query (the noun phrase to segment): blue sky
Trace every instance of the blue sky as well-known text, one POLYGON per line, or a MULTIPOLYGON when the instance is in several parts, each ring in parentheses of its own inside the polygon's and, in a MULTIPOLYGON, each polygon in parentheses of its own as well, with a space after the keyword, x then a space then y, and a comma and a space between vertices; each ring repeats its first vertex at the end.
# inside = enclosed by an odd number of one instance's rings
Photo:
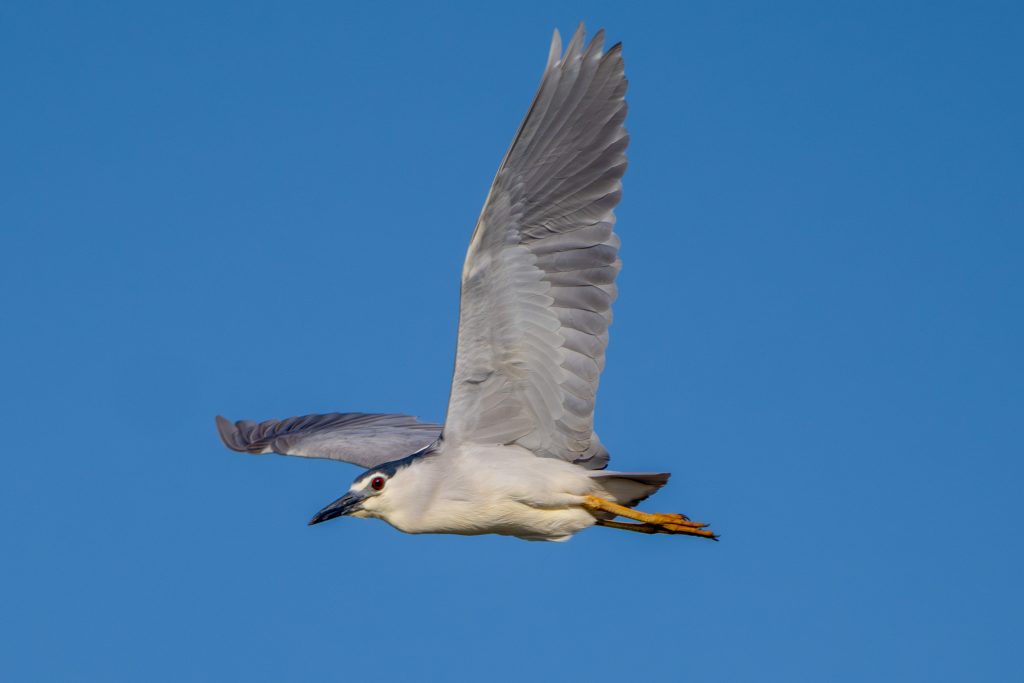
POLYGON ((0 676, 6 680, 298 680, 1005 681, 1024 677, 1019 648, 1022 619, 1022 293, 1022 12, 1015 3, 242 3, 14 3, 0 7, 0 208, 4 257, 0 275, 0 406, 3 416, 0 676), (216 440, 213 415, 259 419, 333 410, 400 411, 442 419, 454 350, 459 268, 490 179, 535 89, 553 27, 569 33, 580 19, 625 44, 632 142, 619 223, 624 264, 596 425, 618 468, 675 471, 673 482, 647 506, 714 522, 722 543, 591 530, 562 545, 493 537, 405 536, 378 522, 344 519, 308 529, 309 516, 340 493, 358 470, 336 463, 235 455, 216 440))

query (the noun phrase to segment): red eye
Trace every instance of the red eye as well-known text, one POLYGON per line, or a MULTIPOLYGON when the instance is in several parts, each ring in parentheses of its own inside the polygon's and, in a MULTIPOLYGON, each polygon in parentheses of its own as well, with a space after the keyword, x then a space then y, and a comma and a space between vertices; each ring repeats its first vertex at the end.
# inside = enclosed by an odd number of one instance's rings
POLYGON ((383 489, 385 484, 385 478, 377 476, 373 478, 370 484, 372 489, 379 491, 383 489))

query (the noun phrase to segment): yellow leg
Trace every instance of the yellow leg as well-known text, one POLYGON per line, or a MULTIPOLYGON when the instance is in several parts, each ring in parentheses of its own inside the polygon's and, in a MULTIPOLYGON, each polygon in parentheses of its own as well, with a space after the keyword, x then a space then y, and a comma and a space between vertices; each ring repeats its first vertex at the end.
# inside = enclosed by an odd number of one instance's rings
POLYGON ((643 523, 637 524, 610 520, 598 519, 596 525, 648 534, 658 533, 659 529, 656 525, 643 523))
POLYGON ((638 521, 643 524, 631 524, 620 522, 599 521, 600 525, 646 533, 660 533, 677 534, 697 536, 717 540, 717 535, 705 528, 708 524, 693 522, 682 515, 669 513, 661 514, 644 513, 595 496, 585 496, 584 506, 593 511, 600 511, 638 521))

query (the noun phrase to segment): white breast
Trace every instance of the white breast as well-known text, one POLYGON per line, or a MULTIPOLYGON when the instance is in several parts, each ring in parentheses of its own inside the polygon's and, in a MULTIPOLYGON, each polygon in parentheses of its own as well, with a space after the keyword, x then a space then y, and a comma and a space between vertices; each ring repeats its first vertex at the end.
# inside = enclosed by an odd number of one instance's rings
POLYGON ((401 500, 414 502, 386 512, 380 516, 397 528, 408 533, 448 533, 470 535, 492 533, 515 536, 530 540, 566 540, 573 534, 594 524, 596 519, 581 506, 582 497, 596 490, 596 485, 584 469, 560 460, 538 457, 519 446, 491 446, 467 445, 413 464, 398 478, 409 491, 401 500))

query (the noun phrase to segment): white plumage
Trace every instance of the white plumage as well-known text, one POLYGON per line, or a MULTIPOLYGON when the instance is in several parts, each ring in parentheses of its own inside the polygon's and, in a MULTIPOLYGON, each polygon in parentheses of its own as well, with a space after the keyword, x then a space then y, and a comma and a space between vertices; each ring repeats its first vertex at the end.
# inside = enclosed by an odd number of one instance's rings
MULTIPOLYGON (((381 494, 367 498, 357 516, 378 517, 407 533, 446 533, 472 535, 487 533, 512 535, 533 540, 565 540, 578 531, 593 525, 597 519, 582 507, 583 496, 601 490, 583 468, 558 460, 538 457, 520 446, 470 445, 432 457, 400 470, 389 480, 381 494)), ((352 489, 358 493, 361 484, 357 482, 352 489)))
MULTIPOLYGON (((615 473, 593 472, 559 459, 540 458, 520 445, 471 445, 447 448, 437 454, 419 459, 392 474, 379 494, 367 496, 354 516, 380 518, 405 533, 444 533, 470 535, 492 533, 516 536, 530 540, 566 541, 571 535, 596 523, 597 518, 583 506, 585 495, 596 495, 624 505, 632 504, 655 490, 655 486, 620 478, 615 473)), ((362 497, 373 478, 363 475, 350 487, 350 493, 362 497)))

